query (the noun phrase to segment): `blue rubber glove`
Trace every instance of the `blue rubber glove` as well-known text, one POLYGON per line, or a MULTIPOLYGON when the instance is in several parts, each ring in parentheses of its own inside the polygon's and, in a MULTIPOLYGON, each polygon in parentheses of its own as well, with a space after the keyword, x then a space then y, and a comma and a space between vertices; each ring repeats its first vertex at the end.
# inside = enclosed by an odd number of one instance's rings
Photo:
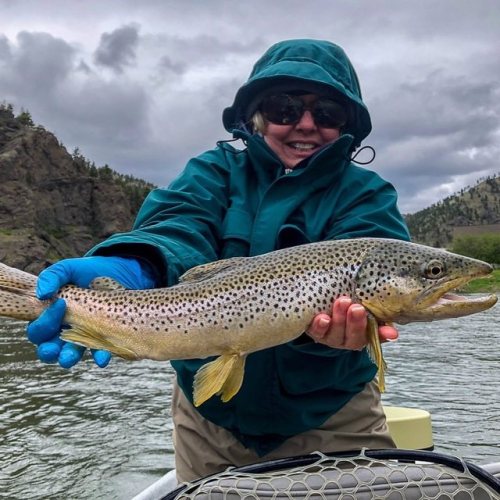
MULTIPOLYGON (((117 281, 128 289, 143 289, 152 288, 156 285, 151 272, 148 266, 133 258, 93 256, 89 257, 75 258, 62 260, 46 269, 39 275, 36 292, 39 299, 44 300, 53 297, 61 287, 71 283, 83 288, 88 288, 91 282, 98 277, 108 277, 117 281)), ((34 321, 29 324, 27 328, 28 339, 38 346, 37 354, 41 362, 52 363, 58 362, 63 368, 70 368, 80 361, 86 348, 61 340, 59 334, 62 328, 66 305, 64 299, 58 299, 49 307, 34 321)), ((96 364, 101 367, 106 367, 111 358, 111 354, 103 350, 90 350, 96 364)))

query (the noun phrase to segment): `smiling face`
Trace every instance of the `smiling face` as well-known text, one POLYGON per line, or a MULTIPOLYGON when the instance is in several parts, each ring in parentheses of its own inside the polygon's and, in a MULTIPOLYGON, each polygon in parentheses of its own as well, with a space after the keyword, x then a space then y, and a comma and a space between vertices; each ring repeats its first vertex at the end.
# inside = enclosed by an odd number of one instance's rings
POLYGON ((265 128, 263 132, 263 136, 265 141, 269 146, 278 156, 286 168, 292 169, 299 163, 306 158, 310 157, 322 147, 337 140, 340 135, 340 128, 330 128, 318 126, 315 122, 309 107, 318 99, 318 95, 310 94, 300 96, 308 108, 304 112, 297 123, 292 124, 280 125, 271 122, 265 118, 265 128))

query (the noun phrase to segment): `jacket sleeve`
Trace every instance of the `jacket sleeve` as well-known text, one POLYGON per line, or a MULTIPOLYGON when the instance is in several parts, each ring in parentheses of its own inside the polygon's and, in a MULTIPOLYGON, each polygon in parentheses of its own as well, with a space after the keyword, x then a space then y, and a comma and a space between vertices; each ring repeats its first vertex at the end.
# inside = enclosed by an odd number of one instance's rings
POLYGON ((159 286, 169 286, 176 283, 180 275, 193 266, 217 259, 220 251, 220 234, 222 223, 228 204, 228 188, 229 168, 225 156, 226 152, 219 149, 215 149, 189 161, 183 172, 168 188, 155 189, 148 195, 141 208, 130 232, 115 234, 92 249, 88 254, 103 255, 128 255, 147 261, 155 271, 159 286))
POLYGON ((410 237, 406 223, 397 206, 397 193, 394 187, 374 172, 350 164, 349 173, 339 187, 336 207, 329 220, 326 231, 325 239, 341 239, 367 237, 394 238, 409 241, 410 237))

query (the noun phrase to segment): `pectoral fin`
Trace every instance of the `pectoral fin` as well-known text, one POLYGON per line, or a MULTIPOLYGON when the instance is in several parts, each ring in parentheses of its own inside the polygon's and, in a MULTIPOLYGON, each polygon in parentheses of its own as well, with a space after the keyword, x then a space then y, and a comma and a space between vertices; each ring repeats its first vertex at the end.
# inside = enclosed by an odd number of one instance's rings
POLYGON ((384 360, 378 332, 378 323, 374 316, 370 313, 368 313, 368 326, 369 352, 373 362, 377 365, 378 371, 378 384, 380 392, 385 392, 385 374, 386 364, 384 360))
POLYGON ((195 376, 193 387, 193 394, 194 404, 197 408, 215 394, 221 395, 222 402, 228 402, 240 389, 243 381, 245 361, 246 357, 235 353, 230 354, 223 354, 213 361, 202 366, 198 371, 195 376))

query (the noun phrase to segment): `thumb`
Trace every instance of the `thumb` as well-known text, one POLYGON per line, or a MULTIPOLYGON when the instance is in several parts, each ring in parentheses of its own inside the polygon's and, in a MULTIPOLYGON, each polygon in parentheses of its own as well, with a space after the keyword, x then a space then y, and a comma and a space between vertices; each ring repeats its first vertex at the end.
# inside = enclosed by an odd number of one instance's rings
POLYGON ((61 266, 57 264, 54 264, 40 273, 37 282, 36 294, 39 299, 43 300, 48 299, 55 295, 60 288, 69 282, 69 277, 65 269, 61 266))

